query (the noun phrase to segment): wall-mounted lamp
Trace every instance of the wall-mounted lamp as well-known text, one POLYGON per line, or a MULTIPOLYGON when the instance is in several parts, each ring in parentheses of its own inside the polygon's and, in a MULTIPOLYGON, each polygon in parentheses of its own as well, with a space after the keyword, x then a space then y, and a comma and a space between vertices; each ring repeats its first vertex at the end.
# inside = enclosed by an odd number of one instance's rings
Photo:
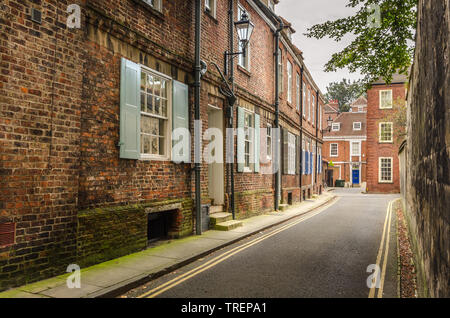
POLYGON ((229 57, 233 58, 238 55, 246 55, 246 50, 254 29, 254 24, 250 20, 248 14, 244 11, 239 21, 235 22, 234 23, 238 36, 239 43, 241 43, 242 52, 231 52, 225 51, 225 74, 227 74, 228 65, 229 61, 228 62, 229 57))

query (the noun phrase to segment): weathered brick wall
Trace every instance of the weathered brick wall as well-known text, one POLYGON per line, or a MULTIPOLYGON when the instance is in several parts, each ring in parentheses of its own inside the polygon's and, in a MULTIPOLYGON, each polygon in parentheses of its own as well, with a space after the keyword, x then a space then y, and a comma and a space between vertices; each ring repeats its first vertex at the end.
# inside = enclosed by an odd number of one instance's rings
MULTIPOLYGON (((393 122, 393 112, 397 111, 395 107, 392 109, 379 109, 379 90, 392 89, 393 103, 399 103, 406 99, 406 84, 392 84, 390 85, 377 85, 372 87, 367 93, 368 97, 367 116, 367 187, 369 192, 376 193, 400 193, 399 170, 399 163, 397 155, 400 141, 394 137, 392 143, 379 143, 379 122, 393 122), (393 157, 393 183, 379 183, 379 157, 393 157)), ((394 121, 394 132, 404 128, 397 127, 394 121)))
POLYGON ((450 103, 449 86, 450 88, 449 35, 450 26, 448 1, 432 1, 420 0, 418 4, 418 26, 415 59, 410 83, 408 121, 407 186, 407 213, 413 244, 417 257, 416 264, 419 269, 419 278, 423 278, 419 285, 423 294, 435 297, 450 297, 450 229, 449 225, 450 217, 449 209, 450 203, 450 174, 449 170, 450 152, 450 115, 449 111, 450 103))
POLYGON ((66 28, 67 6, 82 1, 1 1, 0 20, 0 158, 0 222, 16 222, 15 243, 9 246, 0 248, 0 289, 29 282, 63 272, 75 257, 76 246, 75 242, 78 184, 81 91, 82 79, 83 31, 66 28), (42 13, 42 24, 31 21, 31 8, 39 9, 42 13))
POLYGON ((193 220, 184 216, 192 216, 193 201, 189 199, 174 199, 164 201, 158 200, 143 204, 139 204, 116 207, 97 208, 88 210, 80 211, 78 215, 77 238, 77 264, 83 267, 85 267, 109 260, 142 250, 147 247, 147 215, 146 208, 153 208, 163 206, 171 206, 176 204, 180 204, 181 208, 175 211, 171 211, 170 227, 169 232, 170 237, 177 238, 191 233, 193 220))

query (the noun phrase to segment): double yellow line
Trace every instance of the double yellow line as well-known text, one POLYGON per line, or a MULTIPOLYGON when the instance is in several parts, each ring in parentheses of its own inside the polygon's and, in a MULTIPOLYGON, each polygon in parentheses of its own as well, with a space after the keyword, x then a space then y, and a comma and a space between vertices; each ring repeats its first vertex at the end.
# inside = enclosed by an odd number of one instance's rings
POLYGON ((137 297, 139 298, 153 298, 159 295, 193 277, 213 267, 234 255, 247 249, 273 236, 309 219, 322 212, 330 205, 337 200, 333 200, 323 206, 318 210, 300 218, 299 219, 281 227, 273 231, 244 244, 236 247, 216 257, 193 269, 161 285, 137 297))
MULTIPOLYGON (((392 211, 392 206, 395 200, 389 202, 386 215, 380 246, 378 252, 376 263, 377 269, 381 268, 381 273, 376 276, 377 281, 380 276, 380 283, 378 292, 377 297, 382 299, 383 295, 383 290, 386 272, 387 261, 389 252, 390 232, 391 227, 392 211), (380 267, 380 263, 383 252, 383 246, 384 248, 384 256, 383 261, 382 268, 380 267)), ((371 288, 370 289, 368 298, 375 298, 376 289, 376 285, 371 288)))

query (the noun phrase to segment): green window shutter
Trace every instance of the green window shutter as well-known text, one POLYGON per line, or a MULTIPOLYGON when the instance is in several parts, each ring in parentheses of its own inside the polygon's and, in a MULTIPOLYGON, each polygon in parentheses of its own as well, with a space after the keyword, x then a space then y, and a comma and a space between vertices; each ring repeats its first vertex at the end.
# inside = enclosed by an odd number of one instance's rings
MULTIPOLYGON (((177 81, 173 81, 172 122, 172 131, 182 128, 189 132, 189 90, 188 85, 177 81)), ((182 140, 184 146, 183 150, 186 149, 188 150, 184 152, 179 154, 172 153, 172 158, 178 158, 177 162, 181 162, 190 163, 190 145, 191 141, 189 135, 183 135, 182 140)), ((179 140, 173 140, 173 145, 174 145, 181 141, 179 140)))
POLYGON ((259 173, 260 171, 260 115, 256 114, 255 115, 255 138, 254 142, 255 148, 255 167, 254 172, 259 173))
POLYGON ((240 172, 244 172, 245 156, 244 157, 245 148, 244 131, 245 113, 244 109, 240 107, 237 107, 237 161, 237 171, 240 172))
POLYGON ((121 66, 120 101, 120 158, 127 159, 140 159, 140 91, 141 69, 139 65, 123 58, 122 57, 121 66))

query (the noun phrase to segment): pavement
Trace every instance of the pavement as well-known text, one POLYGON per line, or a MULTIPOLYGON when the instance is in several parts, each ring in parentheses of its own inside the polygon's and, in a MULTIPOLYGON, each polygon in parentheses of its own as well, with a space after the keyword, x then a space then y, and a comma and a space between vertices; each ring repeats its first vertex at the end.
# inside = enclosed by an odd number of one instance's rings
POLYGON ((142 285, 188 265, 217 251, 254 235, 312 211, 323 206, 336 198, 335 193, 326 191, 320 196, 290 207, 286 210, 281 212, 273 212, 243 220, 243 226, 227 232, 217 231, 212 230, 205 232, 200 236, 192 236, 182 239, 169 241, 155 247, 149 248, 143 251, 86 268, 80 270, 81 288, 68 288, 67 281, 71 273, 23 286, 0 293, 0 298, 82 298, 115 297, 124 293, 131 289, 142 285))
POLYGON ((398 294, 396 220, 395 213, 391 213, 391 203, 400 196, 393 195, 362 194, 360 189, 337 189, 333 192, 337 199, 311 212, 242 240, 130 291, 121 297, 160 298, 248 298, 341 298, 397 298, 398 294), (368 282, 373 277, 375 264, 379 266, 379 285, 375 288, 369 289, 368 282))

